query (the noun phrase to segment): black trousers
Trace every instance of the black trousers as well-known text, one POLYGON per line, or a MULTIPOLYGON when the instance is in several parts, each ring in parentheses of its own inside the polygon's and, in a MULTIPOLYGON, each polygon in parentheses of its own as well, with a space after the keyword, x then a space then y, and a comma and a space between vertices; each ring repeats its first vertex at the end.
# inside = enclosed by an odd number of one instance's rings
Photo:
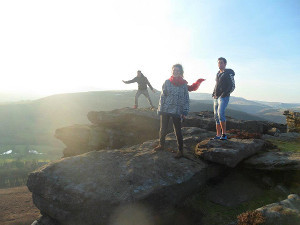
POLYGON ((183 151, 183 138, 181 130, 181 121, 180 117, 170 116, 172 115, 162 114, 164 115, 160 115, 160 131, 159 133, 160 145, 164 147, 165 143, 165 138, 167 134, 169 120, 172 118, 174 131, 176 135, 178 147, 179 151, 183 151))

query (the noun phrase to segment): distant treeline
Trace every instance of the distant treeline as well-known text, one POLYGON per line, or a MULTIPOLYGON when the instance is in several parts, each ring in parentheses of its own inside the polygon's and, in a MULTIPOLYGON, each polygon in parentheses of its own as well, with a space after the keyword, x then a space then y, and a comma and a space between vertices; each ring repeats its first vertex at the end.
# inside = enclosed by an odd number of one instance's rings
POLYGON ((44 165, 48 163, 47 161, 39 161, 35 160, 27 161, 16 160, 14 161, 4 161, 0 162, 0 188, 7 188, 19 186, 26 185, 27 180, 28 176, 29 173, 44 165))

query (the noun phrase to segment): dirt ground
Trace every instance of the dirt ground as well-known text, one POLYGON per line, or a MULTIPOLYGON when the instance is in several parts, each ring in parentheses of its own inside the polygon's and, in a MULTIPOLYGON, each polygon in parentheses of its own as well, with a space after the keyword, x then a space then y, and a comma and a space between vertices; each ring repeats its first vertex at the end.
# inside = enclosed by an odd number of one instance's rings
POLYGON ((20 187, 10 188, 4 189, 0 189, 0 225, 31 225, 33 221, 40 217, 40 213, 38 209, 33 205, 31 193, 25 185, 20 187))

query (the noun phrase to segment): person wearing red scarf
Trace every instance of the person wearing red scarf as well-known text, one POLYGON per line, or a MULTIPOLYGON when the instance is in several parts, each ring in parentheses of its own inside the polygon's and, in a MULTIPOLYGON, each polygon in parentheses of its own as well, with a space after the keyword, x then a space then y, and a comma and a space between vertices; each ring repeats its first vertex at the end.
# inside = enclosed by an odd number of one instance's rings
POLYGON ((159 136, 160 140, 159 145, 154 148, 154 152, 155 151, 163 150, 165 145, 165 138, 167 133, 168 125, 170 118, 172 118, 174 130, 177 138, 178 151, 175 158, 179 158, 183 157, 183 139, 181 129, 181 123, 184 118, 188 114, 189 110, 189 95, 187 83, 183 78, 183 69, 181 64, 177 64, 172 67, 172 75, 169 79, 165 81, 163 85, 158 108, 158 113, 160 116, 160 127, 159 136))

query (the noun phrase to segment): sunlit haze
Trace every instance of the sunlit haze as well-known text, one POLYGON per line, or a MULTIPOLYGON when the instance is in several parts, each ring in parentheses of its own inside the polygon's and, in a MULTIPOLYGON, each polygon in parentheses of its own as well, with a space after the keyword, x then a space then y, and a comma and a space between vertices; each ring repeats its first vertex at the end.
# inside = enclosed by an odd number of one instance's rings
POLYGON ((300 102, 299 75, 300 50, 299 46, 300 34, 300 0, 276 1, 272 0, 258 1, 198 1, 133 0, 93 1, 55 1, 22 1, 0 1, 0 72, 1 76, 0 93, 22 93, 42 95, 81 91, 137 89, 137 84, 126 85, 121 81, 132 79, 136 74, 136 70, 141 70, 148 78, 154 88, 161 90, 162 83, 170 76, 172 64, 181 63, 185 71, 185 78, 190 84, 198 78, 206 79, 197 92, 212 93, 217 71, 217 58, 222 56, 228 60, 227 68, 232 68, 236 73, 236 90, 232 95, 254 100, 290 102, 300 102))

